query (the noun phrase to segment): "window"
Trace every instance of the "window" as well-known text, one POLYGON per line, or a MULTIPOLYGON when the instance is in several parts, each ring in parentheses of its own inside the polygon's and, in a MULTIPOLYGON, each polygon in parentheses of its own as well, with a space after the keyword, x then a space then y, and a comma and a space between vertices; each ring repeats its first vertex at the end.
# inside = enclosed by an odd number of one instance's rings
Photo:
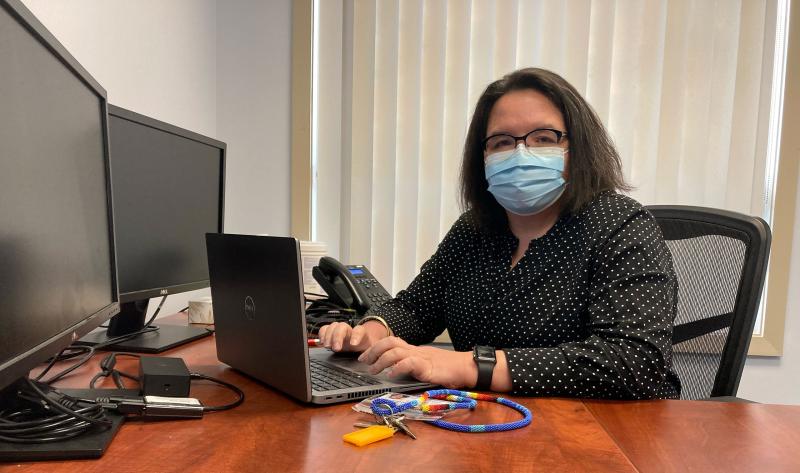
MULTIPOLYGON (((406 286, 458 216, 457 179, 463 141, 474 103, 489 82, 525 65, 548 68, 564 76, 584 94, 606 124, 619 149, 627 178, 637 188, 630 194, 644 204, 688 204, 723 208, 760 216, 772 223, 780 138, 788 0, 758 1, 526 1, 522 0, 445 2, 429 0, 387 1, 314 1, 314 41, 311 167, 314 201, 310 235, 328 244, 345 261, 365 263, 392 293, 406 286)), ((776 296, 775 318, 782 325, 785 297, 776 296)), ((775 343, 761 350, 754 341, 754 349, 776 355, 775 343)), ((761 323, 756 334, 766 333, 761 323)))

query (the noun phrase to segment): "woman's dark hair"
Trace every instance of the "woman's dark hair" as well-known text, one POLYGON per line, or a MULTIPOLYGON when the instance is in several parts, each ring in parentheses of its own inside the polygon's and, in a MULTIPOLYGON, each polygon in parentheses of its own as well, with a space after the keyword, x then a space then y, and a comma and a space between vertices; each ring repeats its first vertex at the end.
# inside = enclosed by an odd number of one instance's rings
POLYGON ((604 191, 629 190, 623 176, 620 158, 608 134, 599 118, 591 107, 572 85, 555 73, 540 68, 525 68, 511 73, 489 85, 478 100, 465 141, 460 179, 462 210, 471 210, 477 226, 484 230, 502 231, 508 228, 506 213, 489 191, 484 169, 484 143, 491 109, 499 98, 512 91, 531 89, 543 94, 559 109, 563 117, 569 142, 568 183, 563 196, 562 214, 576 212, 604 191))

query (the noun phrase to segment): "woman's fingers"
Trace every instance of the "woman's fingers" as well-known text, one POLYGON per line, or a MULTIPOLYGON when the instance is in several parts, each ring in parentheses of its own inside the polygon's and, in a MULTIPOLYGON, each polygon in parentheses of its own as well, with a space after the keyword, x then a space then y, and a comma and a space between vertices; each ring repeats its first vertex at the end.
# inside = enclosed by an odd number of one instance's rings
POLYGON ((319 334, 320 344, 325 347, 333 349, 335 351, 341 350, 345 338, 351 329, 349 325, 341 322, 334 322, 334 323, 320 327, 319 334))
POLYGON ((326 338, 327 338, 327 333, 330 328, 330 325, 325 325, 321 327, 320 327, 318 331, 318 335, 319 341, 321 346, 324 346, 326 338))
POLYGON ((409 375, 423 382, 430 382, 432 375, 432 363, 427 359, 416 356, 410 356, 399 361, 393 366, 388 374, 391 377, 397 377, 405 375, 409 375))
POLYGON ((369 372, 373 375, 379 373, 385 369, 394 365, 403 359, 411 355, 410 350, 403 347, 393 347, 383 352, 374 362, 370 364, 369 372))
POLYGON ((395 339, 384 339, 376 343, 359 357, 359 360, 370 365, 369 370, 370 374, 376 374, 388 368, 387 374, 392 377, 409 375, 421 381, 438 384, 450 388, 463 388, 467 383, 464 365, 472 363, 471 353, 457 352, 430 347, 421 347, 410 345, 396 337, 390 337, 395 339))
POLYGON ((358 360, 371 365, 386 351, 397 346, 408 346, 408 344, 398 337, 391 336, 382 339, 376 342, 359 356, 358 360))
POLYGON ((351 351, 362 351, 368 347, 366 345, 368 341, 366 335, 366 328, 362 325, 358 325, 352 329, 349 338, 349 343, 351 351))
POLYGON ((334 351, 341 351, 346 341, 349 340, 350 333, 352 332, 352 328, 348 324, 344 323, 338 323, 338 325, 333 328, 333 333, 331 338, 331 342, 329 347, 334 351))
POLYGON ((319 335, 320 345, 335 351, 362 351, 369 348, 370 339, 369 339, 366 327, 362 326, 351 327, 349 324, 341 322, 335 322, 324 326, 319 329, 319 335))

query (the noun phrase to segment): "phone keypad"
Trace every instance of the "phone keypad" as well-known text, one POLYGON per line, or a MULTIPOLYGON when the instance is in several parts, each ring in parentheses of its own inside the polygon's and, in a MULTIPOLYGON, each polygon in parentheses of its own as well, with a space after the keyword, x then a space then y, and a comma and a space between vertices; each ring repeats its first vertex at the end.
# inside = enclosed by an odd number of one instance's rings
POLYGON ((387 295, 383 294, 373 294, 371 293, 367 295, 371 301, 376 304, 385 302, 389 300, 391 298, 387 295))
POLYGON ((391 297, 376 279, 372 278, 359 278, 358 281, 367 292, 367 296, 372 304, 377 306, 391 299, 391 297))

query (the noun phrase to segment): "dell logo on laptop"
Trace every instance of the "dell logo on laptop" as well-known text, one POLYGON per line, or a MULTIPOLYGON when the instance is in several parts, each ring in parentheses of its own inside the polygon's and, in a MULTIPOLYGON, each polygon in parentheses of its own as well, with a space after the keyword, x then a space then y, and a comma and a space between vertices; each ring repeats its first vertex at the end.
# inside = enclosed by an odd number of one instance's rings
POLYGON ((254 301, 251 296, 246 296, 244 303, 244 309, 245 317, 249 320, 255 320, 255 310, 256 310, 254 301))

